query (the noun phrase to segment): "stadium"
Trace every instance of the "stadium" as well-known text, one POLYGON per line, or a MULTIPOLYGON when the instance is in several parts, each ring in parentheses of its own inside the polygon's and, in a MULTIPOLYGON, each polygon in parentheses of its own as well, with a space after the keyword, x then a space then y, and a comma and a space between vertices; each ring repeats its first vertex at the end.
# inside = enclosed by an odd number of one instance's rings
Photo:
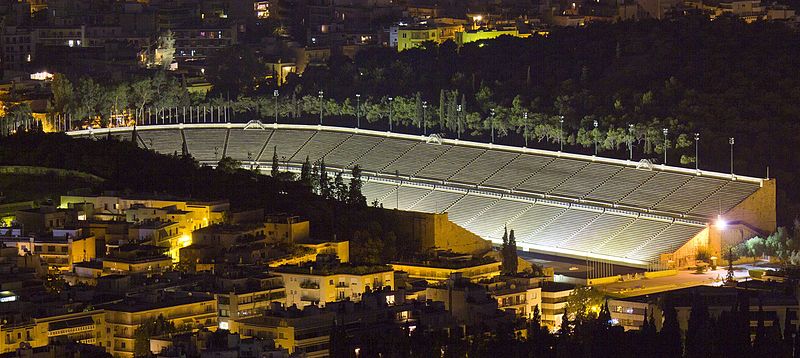
POLYGON ((357 163, 364 171, 364 193, 369 203, 377 202, 385 208, 448 214, 450 220, 486 239, 499 243, 505 227, 515 230, 518 245, 522 250, 643 267, 655 264, 682 267, 692 264, 699 247, 707 248, 714 257, 728 244, 773 232, 776 227, 775 181, 771 180, 632 161, 442 138, 436 135, 425 136, 317 125, 251 123, 213 123, 165 124, 73 131, 68 134, 79 137, 113 136, 123 140, 135 139, 139 146, 167 154, 187 152, 201 163, 213 164, 226 156, 242 162, 244 166, 270 170, 274 147, 283 168, 297 172, 307 156, 312 162, 323 157, 329 171, 348 171, 357 163))

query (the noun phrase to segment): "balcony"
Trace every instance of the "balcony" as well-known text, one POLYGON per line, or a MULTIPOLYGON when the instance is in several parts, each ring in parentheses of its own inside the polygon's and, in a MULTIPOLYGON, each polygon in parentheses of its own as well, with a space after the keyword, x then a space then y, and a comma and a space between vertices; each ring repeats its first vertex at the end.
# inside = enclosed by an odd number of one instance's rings
POLYGON ((320 287, 318 282, 307 280, 300 282, 300 287, 306 289, 319 289, 320 287))

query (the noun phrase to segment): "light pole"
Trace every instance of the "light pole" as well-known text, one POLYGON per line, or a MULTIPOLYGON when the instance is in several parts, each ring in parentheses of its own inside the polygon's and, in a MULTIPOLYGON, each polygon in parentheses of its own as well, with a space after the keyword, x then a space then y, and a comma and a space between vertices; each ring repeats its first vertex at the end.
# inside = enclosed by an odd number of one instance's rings
POLYGON ((423 131, 423 135, 427 135, 426 126, 426 119, 425 117, 426 113, 427 103, 428 102, 424 101, 422 103, 423 112, 422 110, 422 119, 423 131))
POLYGON ((734 147, 735 141, 733 137, 729 137, 730 151, 730 165, 731 175, 734 175, 734 147))
POLYGON ((492 109, 490 111, 490 116, 491 134, 491 142, 493 145, 494 141, 494 127, 495 111, 496 110, 492 109))
POLYGON ((357 102, 356 111, 357 123, 356 128, 360 128, 360 99, 361 95, 357 93, 355 96, 356 96, 357 102))
POLYGON ((664 155, 664 160, 663 164, 666 165, 667 165, 667 157, 668 137, 668 129, 663 127, 662 132, 664 136, 664 149, 663 147, 664 155))
POLYGON ((559 121, 560 125, 559 136, 559 144, 560 148, 559 150, 560 152, 563 151, 563 129, 564 117, 565 116, 561 115, 559 121))
POLYGON ((389 132, 393 131, 392 130, 392 111, 393 97, 388 97, 389 107, 389 132))
POLYGON ((528 112, 524 112, 523 114, 524 124, 524 130, 523 134, 524 138, 524 143, 525 141, 524 147, 527 148, 528 142, 528 112))
POLYGON ((699 133, 695 133, 694 135, 695 143, 695 156, 696 170, 699 170, 699 141, 700 135, 699 133))
POLYGON ((462 105, 458 104, 460 105, 457 105, 457 138, 460 139, 461 129, 461 117, 462 105))
POLYGON ((319 124, 322 125, 323 121, 323 92, 321 89, 318 93, 319 101, 319 124))
POLYGON ((634 126, 633 124, 629 124, 629 138, 628 142, 629 148, 629 160, 633 161, 632 160, 633 155, 632 144, 633 140, 634 126))
POLYGON ((273 92, 273 95, 275 99, 275 106, 274 110, 275 120, 275 124, 279 123, 278 122, 278 102, 279 92, 276 88, 273 92))
POLYGON ((594 120, 593 123, 594 130, 593 131, 594 142, 595 146, 594 154, 596 157, 598 153, 598 142, 597 138, 598 126, 599 124, 597 120, 594 120))

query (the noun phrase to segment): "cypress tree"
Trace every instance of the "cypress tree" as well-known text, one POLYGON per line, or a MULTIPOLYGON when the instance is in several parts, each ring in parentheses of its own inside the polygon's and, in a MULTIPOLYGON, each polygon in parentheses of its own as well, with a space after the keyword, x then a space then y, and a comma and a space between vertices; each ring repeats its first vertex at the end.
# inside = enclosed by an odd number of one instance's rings
POLYGON ((507 227, 504 227, 504 235, 503 233, 501 248, 500 252, 501 256, 502 270, 502 274, 508 274, 510 266, 509 262, 508 247, 509 249, 508 231, 507 227))
POLYGON ((351 173, 352 177, 350 181, 347 202, 352 205, 362 206, 366 206, 366 199, 362 193, 362 188, 361 169, 359 165, 355 165, 352 169, 351 173))
POLYGON ((661 330, 659 333, 659 338, 661 349, 665 357, 678 357, 682 356, 683 351, 682 347, 681 334, 677 317, 677 313, 672 302, 669 301, 665 302, 664 317, 664 322, 661 330))
POLYGON ((277 153, 277 146, 274 146, 273 151, 272 163, 271 172, 271 176, 276 179, 279 173, 279 163, 277 153))
POLYGON ((518 261, 517 248, 514 230, 512 229, 509 235, 507 248, 508 252, 508 273, 512 275, 518 272, 518 261))
POLYGON ((327 172, 326 166, 324 161, 324 157, 320 160, 319 175, 319 188, 321 196, 325 199, 332 199, 332 194, 331 187, 327 172))
POLYGON ((441 89, 440 91, 439 108, 438 112, 439 120, 440 125, 439 126, 440 130, 442 130, 447 127, 446 126, 446 111, 445 111, 447 99, 444 89, 441 89))
POLYGON ((705 300, 699 295, 695 295, 691 309, 686 336, 686 357, 708 357, 711 353, 711 349, 707 338, 708 334, 711 330, 711 320, 705 300))
POLYGON ((302 183, 310 187, 311 187, 312 183, 311 170, 312 172, 312 166, 310 162, 309 157, 307 156, 304 163, 302 164, 300 178, 301 183, 302 183))

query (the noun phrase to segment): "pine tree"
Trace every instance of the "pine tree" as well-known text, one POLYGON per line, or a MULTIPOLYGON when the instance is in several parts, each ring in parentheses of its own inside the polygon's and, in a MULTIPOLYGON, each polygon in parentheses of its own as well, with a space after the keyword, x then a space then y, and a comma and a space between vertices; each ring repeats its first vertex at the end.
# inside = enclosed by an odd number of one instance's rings
POLYGON ((324 160, 324 156, 320 161, 319 172, 319 187, 320 195, 325 199, 332 199, 332 194, 330 182, 324 160))
POLYGON ((568 313, 566 308, 565 307, 562 317, 561 325, 559 329, 559 336, 563 337, 567 337, 571 335, 572 334, 571 323, 569 319, 568 313))
POLYGON ((665 357, 678 357, 682 356, 683 351, 681 339, 681 334, 676 311, 671 301, 665 302, 664 317, 664 322, 661 330, 659 333, 659 338, 661 349, 665 357))
POLYGON ((510 232, 508 240, 508 274, 512 275, 518 273, 518 259, 517 248, 514 230, 512 229, 510 232))
POLYGON ((366 199, 362 193, 362 182, 361 175, 362 171, 359 165, 355 165, 352 169, 351 177, 349 188, 347 202, 352 205, 361 206, 361 207, 366 206, 366 199))
POLYGON ((688 323, 688 328, 686 334, 686 357, 708 357, 711 353, 710 345, 708 343, 708 333, 711 329, 711 320, 708 308, 703 297, 696 295, 693 302, 688 323))
POLYGON ((316 161, 312 167, 310 174, 310 186, 312 190, 312 192, 316 194, 320 194, 320 172, 318 164, 316 161))
POLYGON ((342 172, 337 172, 334 181, 333 189, 335 190, 335 194, 336 200, 342 202, 346 202, 348 195, 348 190, 347 186, 344 182, 342 172))
POLYGON ((309 157, 307 156, 304 163, 302 164, 300 178, 301 183, 302 183, 310 187, 312 186, 312 176, 311 174, 312 166, 310 162, 309 157))
POLYGON ((272 178, 277 178, 279 173, 279 164, 277 152, 277 146, 274 146, 273 151, 271 174, 272 178))

